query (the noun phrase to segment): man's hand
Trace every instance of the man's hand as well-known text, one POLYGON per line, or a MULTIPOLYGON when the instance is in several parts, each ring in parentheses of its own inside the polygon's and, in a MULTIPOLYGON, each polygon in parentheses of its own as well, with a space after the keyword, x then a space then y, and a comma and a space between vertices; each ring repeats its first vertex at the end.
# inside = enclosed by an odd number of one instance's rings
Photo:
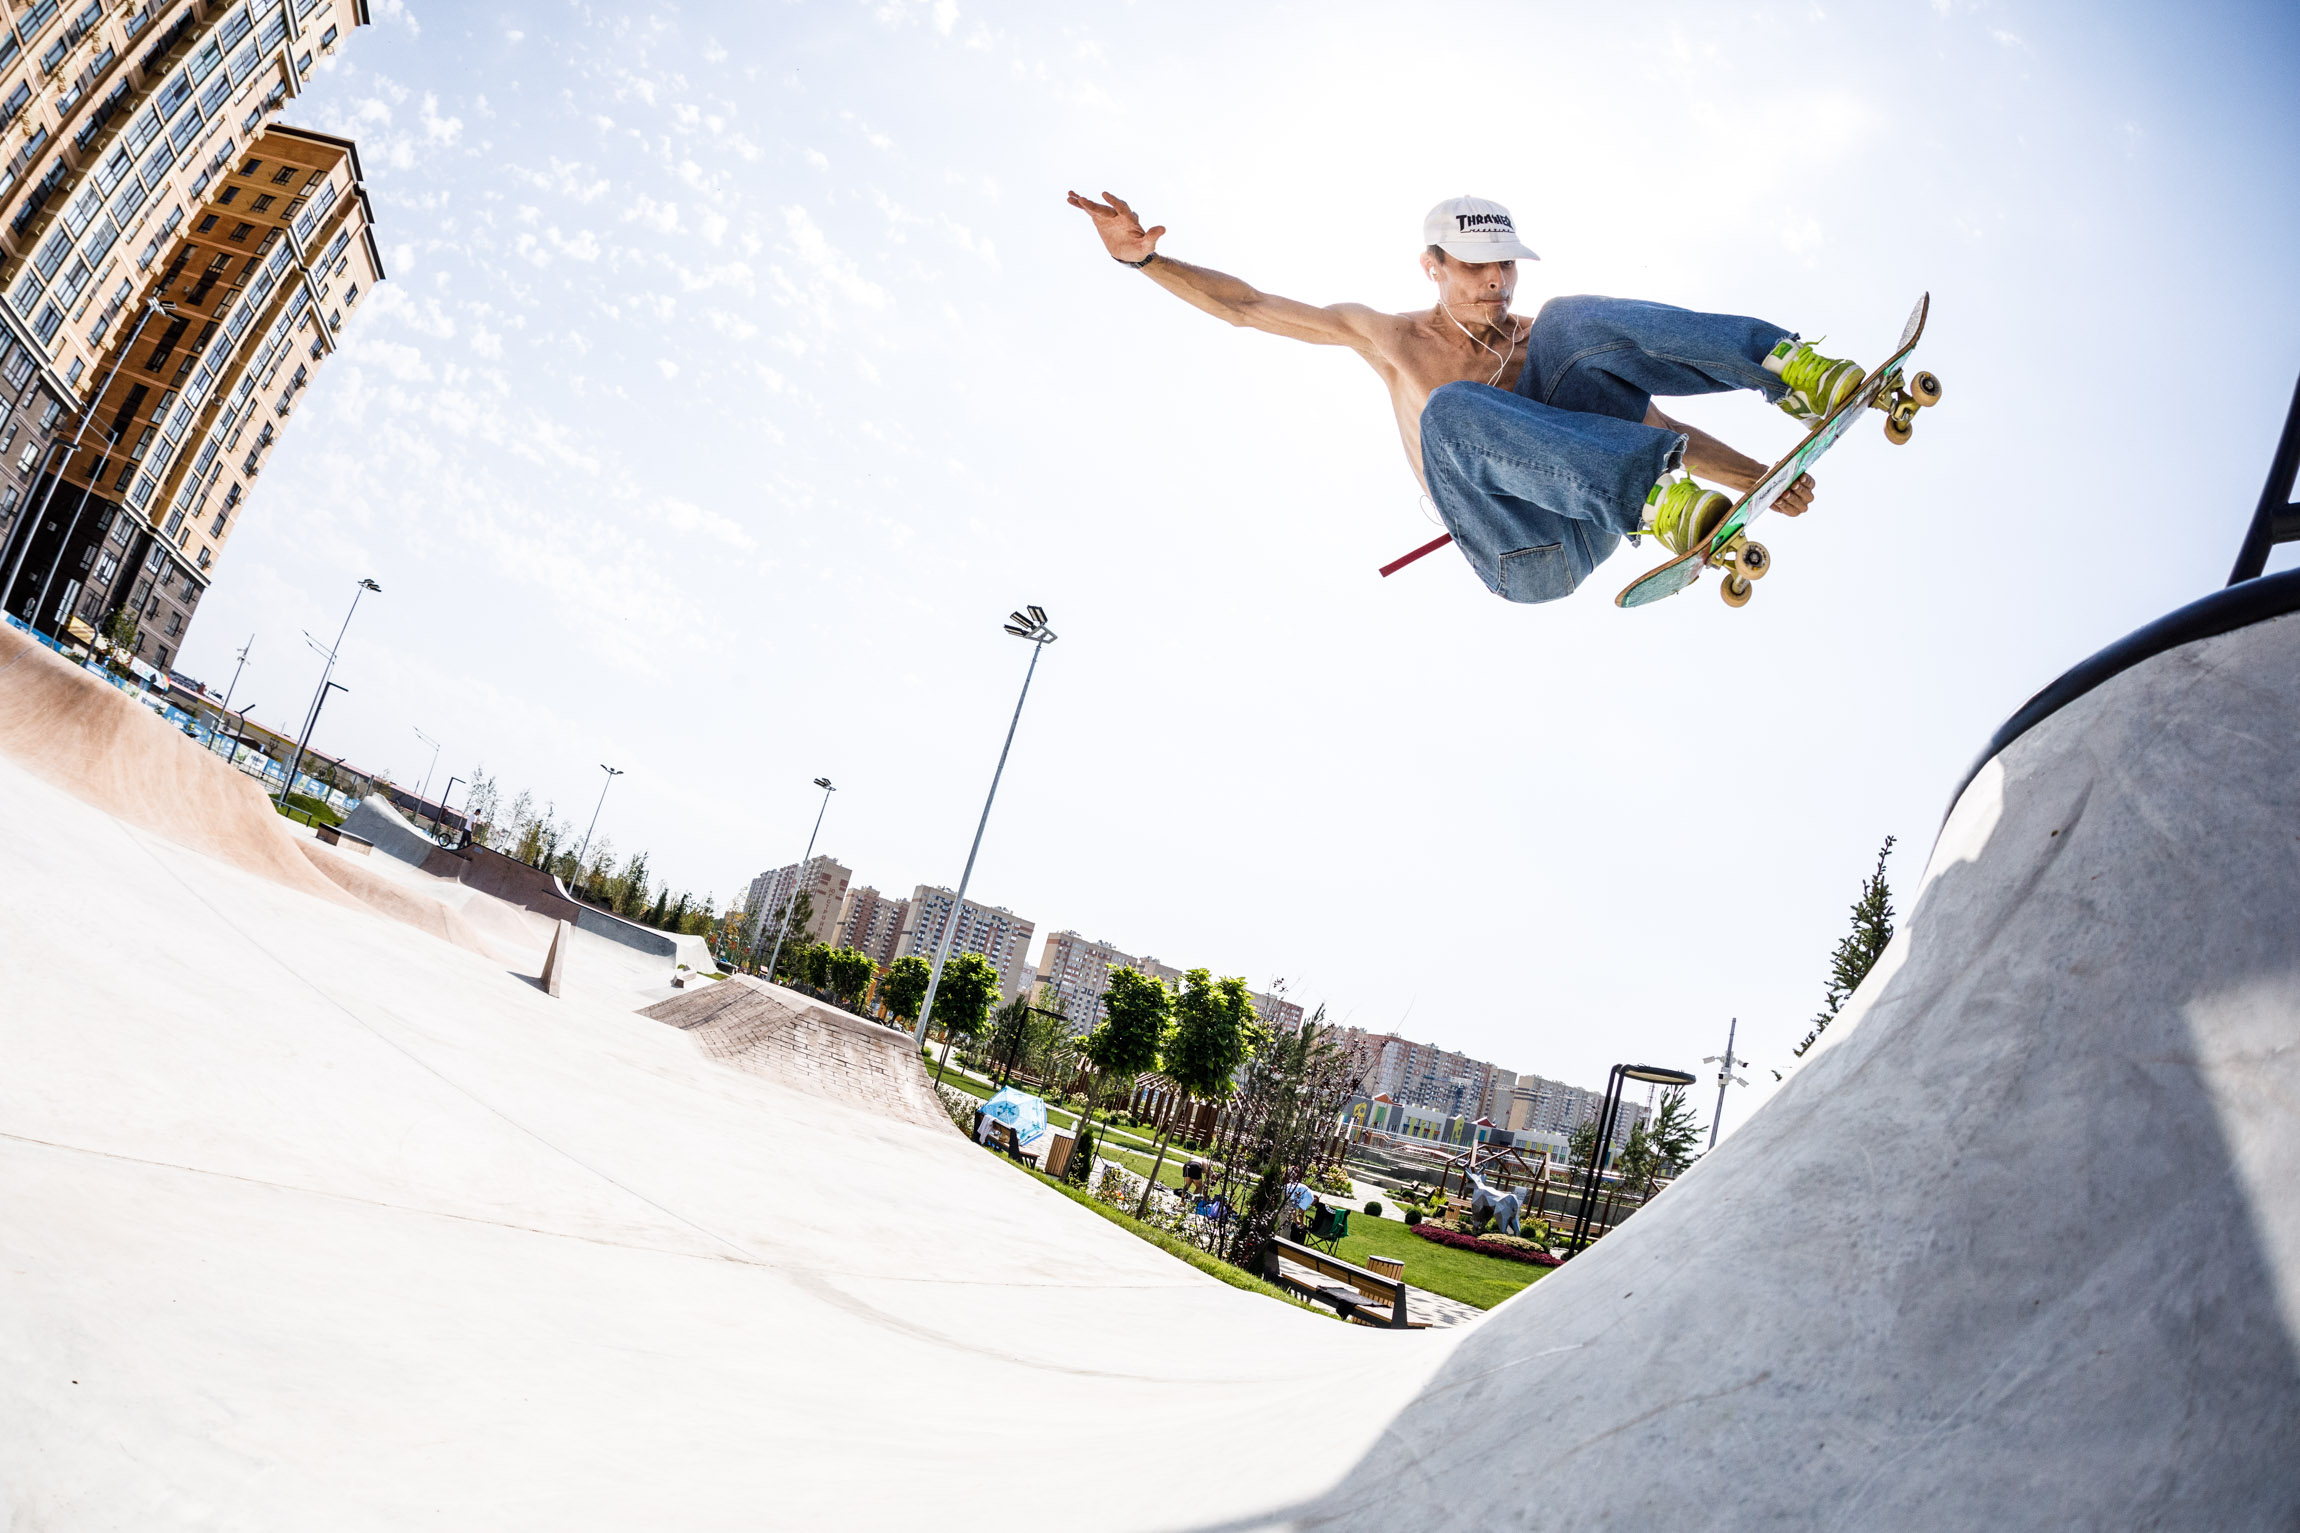
POLYGON ((1136 214, 1123 199, 1107 192, 1103 194, 1108 203, 1098 203, 1072 190, 1066 195, 1069 204, 1086 212, 1093 220, 1106 249, 1114 258, 1131 264, 1141 262, 1154 252, 1157 240, 1167 231, 1163 225, 1145 230, 1136 214))
POLYGON ((1783 515, 1793 517, 1800 515, 1810 507, 1816 488, 1815 482, 1810 474, 1801 474, 1773 503, 1771 509, 1783 515))

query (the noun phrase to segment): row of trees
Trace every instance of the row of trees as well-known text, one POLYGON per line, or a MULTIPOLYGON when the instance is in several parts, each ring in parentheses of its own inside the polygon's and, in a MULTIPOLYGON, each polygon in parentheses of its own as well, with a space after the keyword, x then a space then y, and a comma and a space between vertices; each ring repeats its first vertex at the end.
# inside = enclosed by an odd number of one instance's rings
POLYGON ((723 912, 712 895, 673 890, 654 876, 646 850, 621 858, 610 836, 597 837, 579 861, 580 841, 549 799, 538 808, 533 794, 523 788, 506 803, 497 782, 483 767, 475 768, 465 807, 476 842, 556 876, 581 898, 619 916, 667 932, 704 935, 722 956, 740 948, 740 937, 750 918, 732 899, 723 912))

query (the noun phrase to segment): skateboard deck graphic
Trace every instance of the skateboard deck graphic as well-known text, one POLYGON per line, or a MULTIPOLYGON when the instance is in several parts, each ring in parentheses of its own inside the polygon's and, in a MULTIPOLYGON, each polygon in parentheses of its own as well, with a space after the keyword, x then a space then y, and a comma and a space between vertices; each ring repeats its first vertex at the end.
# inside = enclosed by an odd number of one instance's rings
POLYGON ((1919 297, 1893 353, 1731 508, 1723 522, 1701 544, 1642 575, 1615 598, 1618 606, 1635 608, 1676 594, 1695 582, 1703 569, 1715 564, 1724 570, 1723 597, 1736 608, 1749 600, 1752 582, 1770 571, 1772 560, 1763 545, 1748 541, 1745 530, 1872 406, 1887 412, 1887 438, 1899 444, 1909 440, 1916 409, 1937 402, 1941 392, 1937 379, 1925 372, 1905 381, 1900 369, 1921 338, 1929 310, 1928 294, 1919 297), (1890 405, 1879 402, 1889 388, 1894 396, 1890 405))

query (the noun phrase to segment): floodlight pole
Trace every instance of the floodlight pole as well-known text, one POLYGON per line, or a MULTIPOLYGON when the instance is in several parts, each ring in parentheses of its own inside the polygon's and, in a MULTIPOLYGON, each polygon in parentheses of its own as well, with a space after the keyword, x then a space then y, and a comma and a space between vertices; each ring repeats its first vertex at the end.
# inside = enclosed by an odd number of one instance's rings
POLYGON ((1031 659, 970 850, 953 907, 936 950, 929 981, 914 1035, 914 1044, 923 1047, 929 1027, 932 1008, 943 969, 958 926, 963 919, 965 896, 987 822, 1036 666, 1044 648, 1058 637, 1047 625, 1043 609, 1032 607, 1025 613, 1012 614, 1005 631, 1033 642, 1031 659))
POLYGON ((813 783, 824 790, 818 814, 803 854, 794 874, 793 888, 786 902, 785 909, 778 926, 777 935, 766 973, 767 982, 773 982, 780 951, 796 901, 806 879, 812 856, 812 848, 819 834, 819 828, 826 813, 829 798, 836 789, 827 777, 818 777, 813 783))
POLYGON ((314 729, 344 637, 362 595, 368 592, 380 592, 380 586, 371 578, 362 578, 356 586, 353 601, 340 628, 337 641, 327 652, 320 686, 317 690, 306 722, 288 766, 280 802, 293 794, 296 775, 314 729))
POLYGON ((589 825, 578 853, 576 873, 577 887, 581 888, 584 872, 584 863, 590 838, 595 829, 607 792, 616 776, 624 775, 623 771, 602 763, 601 768, 607 774, 600 799, 595 807, 594 816, 589 825))
POLYGON ((1737 1017, 1729 1022, 1728 1044, 1723 1056, 1706 1056, 1702 1062, 1719 1064, 1717 1105, 1713 1116, 1708 1148, 1712 1151, 1716 1146, 1727 1087, 1732 1084, 1746 1085, 1746 1081, 1733 1073, 1736 1066, 1745 1062, 1735 1056, 1734 1042, 1737 1031, 1737 1017))

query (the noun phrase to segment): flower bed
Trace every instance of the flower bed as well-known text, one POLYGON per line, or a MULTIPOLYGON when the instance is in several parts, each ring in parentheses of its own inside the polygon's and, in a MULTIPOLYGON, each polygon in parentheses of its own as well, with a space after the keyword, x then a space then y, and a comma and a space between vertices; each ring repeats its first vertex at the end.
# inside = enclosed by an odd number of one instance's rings
POLYGON ((1561 1265, 1559 1258, 1543 1253, 1519 1250, 1465 1234, 1425 1221, 1412 1226, 1413 1233, 1425 1239, 1454 1248, 1475 1251, 1487 1255, 1544 1267, 1556 1267, 1561 1265))

